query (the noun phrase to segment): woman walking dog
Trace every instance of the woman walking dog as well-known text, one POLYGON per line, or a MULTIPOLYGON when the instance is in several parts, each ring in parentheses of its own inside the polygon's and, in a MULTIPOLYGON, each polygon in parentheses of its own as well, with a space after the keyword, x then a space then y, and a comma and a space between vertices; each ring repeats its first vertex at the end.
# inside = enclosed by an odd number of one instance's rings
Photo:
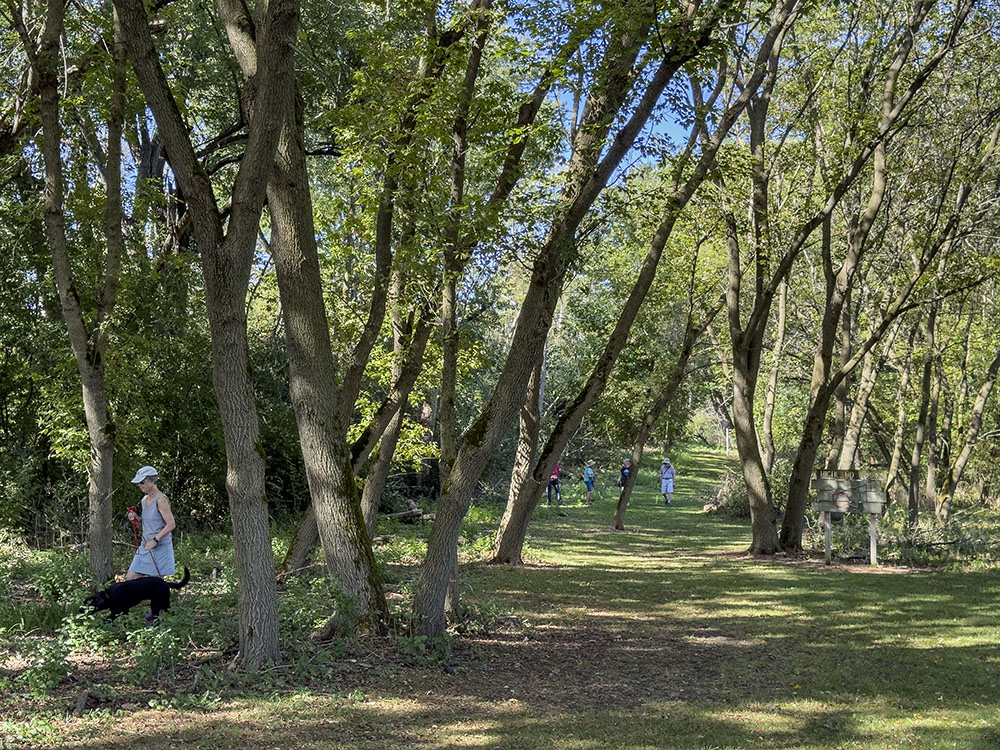
MULTIPOLYGON (((143 576, 156 576, 161 578, 175 573, 175 564, 172 540, 172 532, 176 526, 168 498, 157 489, 158 472, 151 466, 142 466, 131 481, 139 487, 144 493, 141 503, 142 540, 137 549, 126 576, 126 580, 133 580, 143 576)), ((127 515, 131 522, 140 517, 131 508, 127 515)))

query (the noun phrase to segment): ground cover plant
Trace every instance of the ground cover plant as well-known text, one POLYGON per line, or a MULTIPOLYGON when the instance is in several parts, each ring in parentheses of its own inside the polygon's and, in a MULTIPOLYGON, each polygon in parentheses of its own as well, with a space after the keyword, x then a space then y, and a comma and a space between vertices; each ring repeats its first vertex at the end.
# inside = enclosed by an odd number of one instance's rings
POLYGON ((877 569, 844 558, 827 567, 815 556, 766 561, 746 556, 746 523, 702 512, 732 461, 722 454, 694 451, 677 455, 679 480, 673 508, 661 506, 650 478, 640 482, 627 514, 625 533, 610 530, 615 489, 601 486, 593 506, 582 506, 582 486, 567 482, 566 506, 537 509, 522 569, 482 564, 497 511, 491 507, 474 508, 463 531, 462 609, 445 639, 414 637, 405 628, 412 582, 428 528, 382 527, 392 538, 378 547, 396 618, 388 638, 351 638, 315 646, 307 636, 324 620, 335 592, 323 577, 285 583, 281 598, 283 661, 253 672, 229 672, 235 642, 235 589, 224 536, 190 535, 178 554, 195 578, 157 628, 145 628, 139 609, 111 624, 77 614, 87 562, 78 550, 38 552, 5 535, 0 566, 0 747, 145 748, 197 747, 340 748, 858 748, 994 748, 1000 745, 997 704, 1000 571, 990 563, 921 567, 890 559, 877 569))

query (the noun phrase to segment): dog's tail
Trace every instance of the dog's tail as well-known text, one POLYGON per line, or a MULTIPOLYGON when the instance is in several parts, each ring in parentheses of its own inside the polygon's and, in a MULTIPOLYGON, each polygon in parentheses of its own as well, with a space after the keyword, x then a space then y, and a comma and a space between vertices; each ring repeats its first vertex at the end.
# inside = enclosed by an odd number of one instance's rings
POLYGON ((166 582, 167 586, 174 589, 178 589, 183 587, 190 581, 190 576, 188 568, 185 565, 184 570, 184 574, 180 582, 166 582))

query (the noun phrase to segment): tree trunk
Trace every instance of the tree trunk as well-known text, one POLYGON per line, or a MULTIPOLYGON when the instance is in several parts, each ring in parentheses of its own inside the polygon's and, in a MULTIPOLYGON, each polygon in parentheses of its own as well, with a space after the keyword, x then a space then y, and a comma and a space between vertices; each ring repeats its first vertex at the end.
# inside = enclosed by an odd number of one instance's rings
POLYGON ((48 5, 48 13, 37 57, 31 49, 26 50, 37 78, 42 120, 42 148, 45 170, 44 215, 45 232, 53 263, 53 273, 70 342, 81 380, 84 411, 90 444, 90 461, 88 475, 88 524, 87 529, 91 579, 96 583, 102 583, 112 577, 112 518, 111 501, 115 426, 111 420, 105 383, 105 355, 108 337, 107 325, 116 302, 121 260, 124 246, 121 222, 121 144, 124 114, 125 73, 120 30, 116 21, 112 69, 113 81, 108 123, 107 165, 103 168, 107 193, 104 216, 107 250, 103 271, 104 286, 97 305, 97 319, 92 333, 87 330, 71 264, 65 229, 59 82, 57 71, 61 69, 59 42, 63 31, 64 4, 55 0, 48 5))
POLYGON ((763 467, 766 474, 770 475, 774 462, 776 453, 773 434, 773 419, 782 352, 786 327, 786 313, 789 282, 786 277, 780 284, 778 302, 778 316, 777 327, 772 355, 772 361, 767 388, 765 394, 765 407, 762 426, 764 441, 763 467))
POLYGON ((492 563, 501 564, 521 565, 524 539, 535 504, 531 501, 540 495, 540 488, 531 473, 537 459, 541 408, 541 379, 544 356, 532 371, 524 403, 520 409, 519 432, 514 464, 511 477, 508 501, 494 543, 492 563))
POLYGON ((847 470, 855 467, 861 432, 868 407, 868 400, 873 390, 877 377, 877 371, 874 365, 876 356, 870 351, 864 358, 861 376, 852 406, 839 456, 836 465, 837 470, 847 470))
MULTIPOLYGON (((833 393, 834 409, 834 416, 831 437, 826 458, 825 465, 828 469, 832 469, 836 466, 843 448, 847 429, 849 388, 849 378, 843 378, 833 393)), ((843 307, 844 311, 841 315, 841 340, 840 367, 844 368, 850 360, 852 343, 851 290, 846 291, 843 307)))
POLYGON ((364 625, 377 629, 384 628, 388 610, 362 513, 350 457, 338 415, 338 394, 315 237, 309 181, 301 131, 295 115, 296 103, 293 89, 286 104, 285 121, 268 190, 268 201, 272 225, 271 249, 277 275, 290 365, 290 390, 297 420, 301 447, 315 515, 327 567, 345 594, 356 599, 364 625))
MULTIPOLYGON (((405 404, 421 370, 421 365, 432 328, 429 309, 425 308, 417 325, 398 379, 394 383, 390 393, 379 407, 366 428, 352 445, 350 451, 353 470, 356 474, 379 442, 387 437, 390 426, 405 404)), ((280 568, 281 575, 293 574, 307 568, 312 553, 319 541, 319 533, 312 504, 310 503, 299 522, 296 532, 280 568)), ((376 498, 374 484, 369 494, 369 502, 376 498)), ((363 515, 368 523, 368 511, 363 511, 363 515)), ((384 455, 380 449, 378 461, 384 455)), ((362 507, 366 507, 362 496, 362 507)))
POLYGON ((893 438, 893 444, 887 472, 886 491, 895 483, 902 459, 904 438, 907 421, 907 412, 911 374, 911 370, 914 340, 919 327, 919 320, 911 328, 904 360, 902 364, 897 363, 896 369, 902 373, 900 380, 897 398, 897 418, 896 427, 893 438))
POLYGON ((361 496, 362 513, 369 538, 374 537, 377 526, 381 498, 391 469, 393 456, 399 440, 404 419, 404 409, 399 409, 382 437, 376 450, 372 455, 373 459, 365 480, 361 496))
POLYGON ((916 529, 922 497, 920 486, 920 469, 926 430, 931 392, 934 341, 933 336, 936 327, 937 305, 932 303, 928 316, 928 320, 925 330, 925 348, 921 382, 920 404, 910 461, 909 476, 908 516, 911 528, 916 529))
POLYGON ((282 105, 295 84, 284 61, 292 53, 298 21, 298 7, 295 1, 275 0, 257 8, 256 51, 260 64, 255 80, 255 100, 246 149, 234 183, 227 234, 223 230, 222 218, 208 175, 198 163, 188 130, 161 68, 144 7, 136 0, 115 0, 121 18, 127 51, 140 85, 161 131, 174 174, 187 200, 201 254, 212 346, 213 378, 226 445, 227 465, 226 481, 233 526, 236 569, 240 584, 238 598, 240 651, 234 663, 252 668, 279 659, 277 599, 258 423, 249 366, 245 299, 262 206, 284 116, 282 105))
POLYGON ((439 444, 439 466, 440 488, 442 493, 446 491, 450 471, 458 452, 457 421, 455 400, 457 389, 458 336, 457 325, 457 275, 454 270, 446 267, 442 301, 442 368, 438 408, 439 444))
POLYGON ((742 472, 749 496, 751 513, 752 541, 748 553, 768 555, 781 551, 776 525, 777 513, 773 503, 770 485, 765 472, 753 421, 753 396, 756 385, 756 369, 746 363, 752 363, 754 358, 751 352, 734 347, 734 356, 738 358, 734 363, 733 419, 742 472))
POLYGON ((986 405, 1000 372, 1000 351, 998 351, 988 369, 986 375, 978 393, 969 418, 969 426, 962 447, 949 471, 944 506, 941 515, 945 518, 949 517, 951 504, 958 486, 962 479, 974 448, 978 440, 982 424, 982 416, 986 405))
POLYGON ((872 351, 865 353, 862 372, 848 422, 844 441, 836 467, 839 470, 847 470, 856 466, 858 449, 863 424, 868 412, 868 405, 881 367, 888 357, 896 340, 901 324, 901 317, 897 319, 883 344, 883 354, 876 365, 876 357, 872 351))
POLYGON ((312 558, 312 554, 319 542, 319 532, 313 503, 310 501, 299 522, 288 549, 279 569, 280 576, 295 575, 307 569, 312 558))
POLYGON ((829 405, 831 390, 824 386, 819 390, 810 404, 804 423, 799 445, 793 463, 788 492, 789 498, 785 512, 780 537, 781 546, 788 552, 799 552, 803 549, 801 543, 804 521, 805 499, 808 495, 812 473, 821 444, 824 420, 829 405))
POLYGON ((939 448, 938 420, 943 378, 936 355, 933 370, 931 391, 928 414, 926 439, 927 449, 927 463, 924 487, 924 506, 937 511, 938 507, 937 496, 939 448))
MULTIPOLYGON (((403 423, 409 392, 405 395, 380 441, 370 466, 362 492, 361 507, 366 529, 369 537, 373 537, 376 531, 380 501, 389 473, 403 423)), ((407 328, 399 307, 403 294, 403 283, 402 274, 397 268, 392 277, 392 295, 395 303, 392 308, 391 318, 393 335, 393 356, 391 370, 392 382, 397 382, 402 374, 407 328)))

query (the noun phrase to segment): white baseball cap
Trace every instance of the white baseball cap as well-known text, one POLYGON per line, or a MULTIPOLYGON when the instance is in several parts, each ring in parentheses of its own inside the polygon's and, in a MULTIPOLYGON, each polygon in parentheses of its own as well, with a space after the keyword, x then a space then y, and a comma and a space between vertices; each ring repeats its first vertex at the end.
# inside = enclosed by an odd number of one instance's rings
POLYGON ((142 467, 137 471, 135 476, 130 482, 134 484, 137 484, 150 477, 158 477, 158 472, 154 467, 146 465, 142 467))

